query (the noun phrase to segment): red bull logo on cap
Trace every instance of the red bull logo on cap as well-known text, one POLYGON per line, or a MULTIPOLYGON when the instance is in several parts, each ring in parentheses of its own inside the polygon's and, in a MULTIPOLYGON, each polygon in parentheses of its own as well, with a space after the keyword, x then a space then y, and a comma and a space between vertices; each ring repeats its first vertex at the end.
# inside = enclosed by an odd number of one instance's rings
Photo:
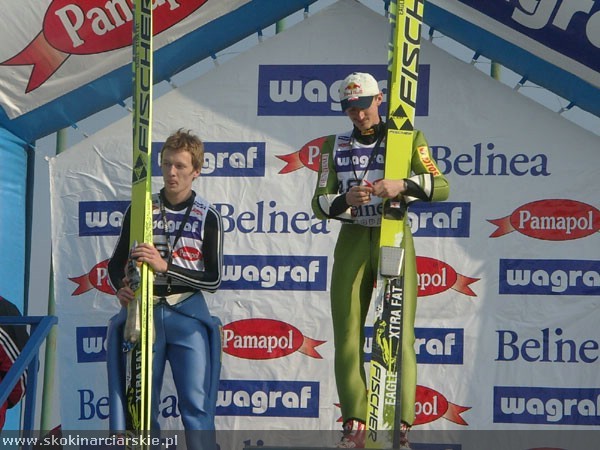
POLYGON ((360 96, 363 92, 362 86, 360 84, 353 82, 349 82, 344 89, 344 96, 349 99, 350 98, 355 98, 360 96))

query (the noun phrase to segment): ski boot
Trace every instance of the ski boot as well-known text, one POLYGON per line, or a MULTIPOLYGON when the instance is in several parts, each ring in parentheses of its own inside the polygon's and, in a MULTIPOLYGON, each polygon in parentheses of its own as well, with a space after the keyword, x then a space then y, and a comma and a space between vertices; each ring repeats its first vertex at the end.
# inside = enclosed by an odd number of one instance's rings
POLYGON ((408 433, 410 429, 410 424, 409 426, 406 422, 402 421, 401 423, 400 434, 399 445, 400 443, 400 449, 405 450, 411 450, 410 444, 408 438, 408 433))
POLYGON ((343 435, 341 441, 336 446, 336 448, 365 448, 366 427, 363 421, 356 419, 349 419, 343 423, 343 435))

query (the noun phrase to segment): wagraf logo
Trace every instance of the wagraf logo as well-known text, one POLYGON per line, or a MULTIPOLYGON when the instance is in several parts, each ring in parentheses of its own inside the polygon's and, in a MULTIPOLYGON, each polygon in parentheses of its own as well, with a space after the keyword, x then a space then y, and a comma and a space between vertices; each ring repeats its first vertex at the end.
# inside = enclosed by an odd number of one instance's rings
POLYGON ((430 257, 417 256, 418 290, 418 296, 421 297, 429 296, 444 292, 451 289, 469 296, 477 297, 469 285, 479 280, 479 278, 473 278, 462 275, 456 272, 454 268, 445 262, 430 257))
POLYGON ((76 327, 76 337, 77 363, 106 362, 106 342, 107 326, 95 326, 93 327, 76 327))
POLYGON ((221 289, 244 290, 270 290, 325 291, 327 286, 327 258, 323 256, 298 256, 288 255, 284 256, 266 255, 225 255, 221 289))
POLYGON ((98 263, 86 274, 75 277, 70 277, 69 280, 77 284, 77 288, 72 292, 71 296, 77 296, 87 292, 93 289, 95 289, 106 294, 113 295, 116 293, 109 280, 108 273, 108 258, 98 263))
POLYGON ((539 387, 517 387, 495 386, 494 391, 494 423, 533 424, 598 426, 600 422, 600 388, 561 388, 539 387))
POLYGON ((319 383, 307 381, 257 380, 221 380, 217 401, 217 414, 221 416, 305 417, 310 418, 316 418, 319 414, 319 383))
MULTIPOLYGON (((388 74, 387 65, 259 65, 257 116, 338 116, 342 115, 339 99, 338 89, 341 82, 350 72, 358 71, 371 73, 378 82, 379 87, 384 96, 383 110, 387 109, 387 84, 388 74)), ((428 116, 429 102, 430 65, 419 65, 418 90, 419 94, 416 106, 416 116, 428 116)))
MULTIPOLYGON (((130 203, 129 201, 85 201, 79 203, 79 236, 118 236, 121 232, 121 228, 125 214, 130 203)), ((154 231, 158 230, 162 233, 165 224, 161 217, 159 208, 154 206, 152 211, 153 217, 152 226, 154 231)), ((195 220, 188 223, 186 223, 183 229, 184 236, 194 233, 200 225, 199 221, 195 220)), ((166 221, 170 233, 180 228, 181 222, 170 219, 166 221)), ((168 212, 166 216, 171 216, 168 212)))
POLYGON ((418 364, 450 364, 459 365, 463 364, 464 346, 464 329, 456 328, 415 328, 415 350, 418 364))
POLYGON ((442 238, 451 237, 470 237, 471 204, 464 202, 439 202, 433 203, 415 202, 409 209, 407 215, 412 233, 414 237, 438 237, 442 238))
POLYGON ((553 329, 545 328, 540 331, 539 335, 523 337, 518 331, 510 330, 496 330, 498 337, 498 352, 496 360, 509 362, 520 360, 529 363, 541 362, 548 363, 582 363, 591 364, 598 361, 600 344, 597 340, 589 339, 578 342, 576 339, 563 338, 563 328, 553 329))
POLYGON ((237 177, 263 177, 265 174, 265 142, 212 142, 205 144, 204 162, 202 168, 202 176, 208 176, 237 177))
MULTIPOLYGON (((46 11, 41 31, 28 46, 15 56, 0 64, 9 66, 32 65, 33 67, 25 93, 35 90, 54 74, 70 55, 92 55, 126 47, 132 45, 132 29, 133 13, 131 0, 90 0, 76 2, 72 0, 53 0, 46 11)), ((183 20, 208 1, 206 0, 143 0, 141 7, 154 10, 153 29, 154 35, 160 34, 183 20)))
MULTIPOLYGON (((463 364, 464 346, 464 329, 454 328, 423 328, 415 327, 415 342, 414 347, 418 364, 448 364, 459 365, 463 364)), ((364 328, 365 336, 365 344, 364 348, 365 362, 370 362, 372 353, 373 327, 369 326, 364 328)))
MULTIPOLYGON (((203 177, 263 177, 265 173, 266 162, 266 146, 264 142, 204 142, 204 157, 201 172, 203 177)), ((161 152, 164 142, 153 142, 151 158, 152 160, 152 172, 153 176, 160 177, 162 173, 160 164, 161 158, 161 152)))
POLYGON ((547 0, 544 2, 538 2, 535 5, 523 0, 518 0, 519 8, 515 7, 512 17, 518 23, 531 29, 537 30, 550 25, 566 31, 570 24, 576 20, 575 18, 577 13, 583 13, 585 22, 585 29, 589 41, 600 49, 600 37, 598 34, 596 26, 600 24, 600 8, 596 7, 594 12, 594 1, 570 0, 547 0))
POLYGON ((119 236, 124 215, 126 210, 129 205, 130 201, 81 201, 78 205, 79 237, 96 236, 119 236))
POLYGON ((557 241, 573 240, 587 237, 598 232, 600 228, 600 211, 591 205, 578 201, 566 199, 548 199, 528 203, 517 208, 511 215, 499 219, 487 220, 498 227, 489 237, 495 238, 516 231, 533 238, 542 240, 557 241))
POLYGON ((547 0, 544 2, 539 1, 534 5, 523 0, 519 0, 519 8, 515 8, 511 18, 525 27, 534 30, 538 30, 551 27, 565 31, 572 25, 577 28, 582 32, 585 30, 585 36, 589 43, 600 49, 600 36, 597 30, 600 25, 600 7, 598 7, 598 3, 590 0, 586 1, 578 0, 547 0))
POLYGON ((222 218, 225 233, 237 231, 243 234, 255 233, 260 234, 303 234, 307 233, 320 234, 328 234, 332 232, 328 225, 327 220, 318 220, 310 211, 287 211, 279 208, 275 200, 267 201, 262 200, 255 203, 255 208, 243 210, 231 203, 214 203, 214 207, 218 210, 222 218))
POLYGON ((574 260, 500 259, 499 268, 499 294, 542 295, 571 295, 594 296, 600 295, 600 261, 588 260, 574 260))
MULTIPOLYGON (((504 25, 513 29, 513 35, 524 34, 538 42, 538 47, 544 46, 555 52, 561 53, 574 60, 596 71, 600 70, 600 62, 597 56, 597 51, 600 47, 600 2, 592 0, 509 0, 494 2, 486 2, 478 0, 460 0, 504 25)), ((565 65, 573 63, 565 61, 565 65)))
POLYGON ((254 319, 245 319, 229 323, 222 328, 223 343, 222 347, 224 352, 232 356, 254 360, 274 359, 287 356, 295 352, 299 352, 313 358, 322 359, 321 355, 317 352, 316 347, 326 342, 309 338, 294 326, 278 320, 258 318, 254 319))

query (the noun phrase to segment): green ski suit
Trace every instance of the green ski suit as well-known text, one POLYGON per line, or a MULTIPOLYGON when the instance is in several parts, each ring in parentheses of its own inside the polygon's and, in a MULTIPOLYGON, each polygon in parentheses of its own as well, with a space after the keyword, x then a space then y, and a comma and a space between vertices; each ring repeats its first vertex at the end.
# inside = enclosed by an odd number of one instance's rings
MULTIPOLYGON (((345 201, 345 193, 354 185, 373 183, 383 177, 385 151, 384 142, 365 145, 353 138, 352 132, 327 137, 322 146, 317 184, 312 201, 312 209, 318 219, 337 219, 343 222, 336 244, 331 279, 330 295, 334 335, 335 360, 334 365, 337 389, 344 423, 351 418, 365 422, 367 410, 367 389, 364 365, 365 323, 375 283, 377 278, 382 199, 374 196, 369 204, 361 207, 349 207, 345 201)), ((404 306, 402 342, 402 354, 401 419, 410 426, 415 419, 416 364, 414 327, 417 297, 416 258, 409 221, 406 220, 404 241, 405 261, 404 306)), ((416 200, 429 201, 441 201, 448 197, 450 186, 433 159, 424 136, 420 131, 415 131, 412 150, 411 171, 414 175, 405 180, 408 188, 403 197, 409 204, 416 200)))

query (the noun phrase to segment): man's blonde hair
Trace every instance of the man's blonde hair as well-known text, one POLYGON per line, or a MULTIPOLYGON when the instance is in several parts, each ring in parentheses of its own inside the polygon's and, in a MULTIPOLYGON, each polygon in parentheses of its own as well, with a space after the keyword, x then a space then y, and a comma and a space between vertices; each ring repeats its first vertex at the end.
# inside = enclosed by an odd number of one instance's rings
POLYGON ((177 151, 183 150, 190 152, 192 159, 192 163, 194 170, 201 170, 204 162, 204 145, 200 138, 191 132, 191 130, 185 130, 181 128, 170 135, 166 140, 161 150, 161 154, 168 150, 177 151))

